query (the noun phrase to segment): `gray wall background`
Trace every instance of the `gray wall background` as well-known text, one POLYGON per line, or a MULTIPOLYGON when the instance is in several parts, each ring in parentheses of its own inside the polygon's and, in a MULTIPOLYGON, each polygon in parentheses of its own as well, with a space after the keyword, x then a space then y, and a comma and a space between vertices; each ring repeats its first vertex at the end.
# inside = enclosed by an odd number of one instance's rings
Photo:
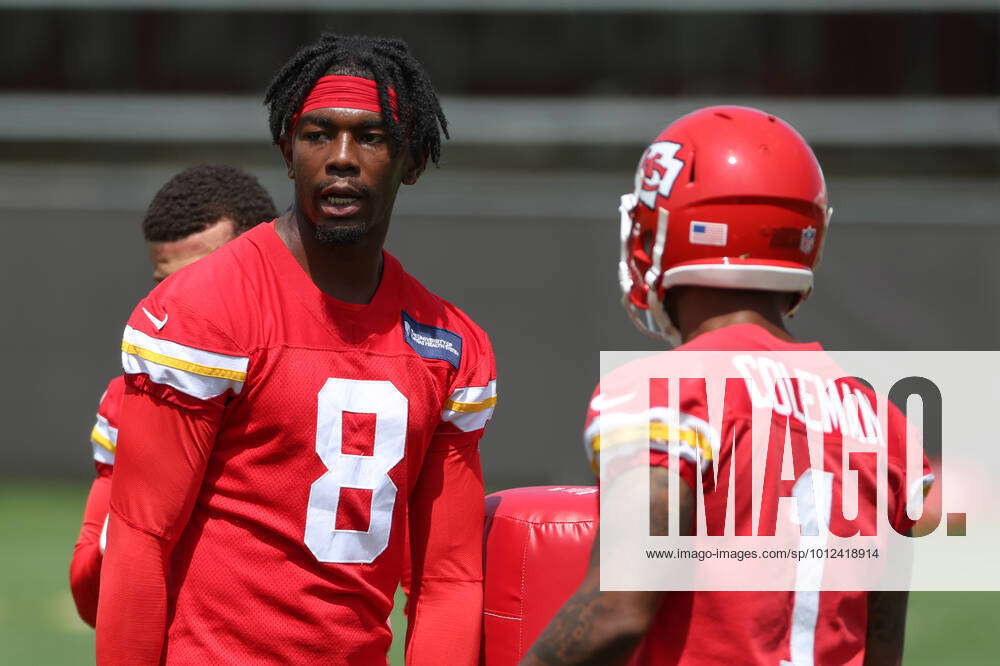
MULTIPOLYGON (((690 60, 716 74, 698 77, 696 87, 641 98, 641 90, 574 92, 546 97, 476 93, 475 68, 492 74, 533 67, 501 40, 463 64, 466 78, 443 91, 455 139, 445 150, 445 161, 400 195, 387 246, 413 275, 472 315, 492 336, 499 364, 500 404, 481 448, 489 486, 592 482, 579 439, 586 402, 598 378, 599 350, 657 348, 632 328, 620 306, 617 280, 617 196, 630 188, 633 166, 647 140, 678 115, 708 103, 750 102, 786 117, 814 144, 826 170, 835 213, 815 292, 790 325, 795 335, 836 349, 994 349, 1000 336, 999 289, 1000 113, 995 36, 1000 10, 974 2, 956 7, 985 17, 995 64, 969 88, 955 91, 941 74, 966 67, 960 58, 947 65, 943 47, 899 75, 912 83, 879 90, 825 90, 814 81, 838 59, 837 49, 818 54, 803 35, 803 60, 791 63, 802 78, 817 72, 798 97, 794 83, 778 95, 763 84, 732 93, 730 83, 746 76, 706 44, 694 44, 690 60)), ((3 350, 1 478, 85 478, 91 474, 88 437, 99 395, 119 367, 118 341, 127 313, 152 285, 139 227, 145 205, 161 184, 184 166, 204 162, 228 162, 255 173, 283 206, 292 193, 276 150, 269 147, 255 92, 223 98, 184 90, 118 91, 55 83, 26 91, 15 82, 0 87, 0 340, 3 350), (151 125, 148 109, 171 102, 151 125), (214 114, 219 104, 248 112, 214 114)), ((736 33, 747 11, 787 11, 789 3, 707 2, 705 7, 740 5, 738 14, 718 17, 736 33)), ((600 50, 627 49, 628 34, 595 35, 598 23, 575 27, 600 50)), ((886 46, 897 56, 927 45, 920 30, 908 29, 900 44, 886 46)), ((37 29, 44 17, 0 1, 0 24, 26 16, 37 29)), ((501 2, 464 8, 487 26, 501 2)), ((543 3, 548 24, 572 18, 561 3, 543 3)), ((428 51, 450 35, 403 34, 428 51)), ((785 25, 796 18, 751 15, 754 26, 785 25)), ((838 16, 808 18, 816 33, 838 24, 838 16)), ((904 12, 948 3, 899 3, 888 9, 904 12)), ((288 54, 258 71, 261 86, 288 54)), ((652 76, 665 65, 636 59, 634 67, 649 67, 652 76)), ((565 61, 567 73, 595 66, 565 61)), ((928 28, 952 15, 925 16, 928 28)), ((697 16, 703 32, 716 15, 697 16)))

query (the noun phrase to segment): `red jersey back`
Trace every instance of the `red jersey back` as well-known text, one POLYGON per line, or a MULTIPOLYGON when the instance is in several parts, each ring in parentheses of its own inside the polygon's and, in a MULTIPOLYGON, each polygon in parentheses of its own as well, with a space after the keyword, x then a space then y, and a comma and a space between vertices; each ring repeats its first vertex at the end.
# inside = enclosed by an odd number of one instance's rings
POLYGON ((272 224, 262 224, 162 283, 135 309, 124 334, 123 362, 131 389, 154 394, 187 410, 200 410, 218 426, 198 500, 172 554, 168 572, 169 616, 165 663, 228 663, 263 657, 270 663, 383 663, 391 638, 387 622, 403 562, 406 507, 429 447, 446 437, 479 437, 496 401, 495 364, 487 336, 468 317, 421 286, 387 252, 378 292, 368 305, 345 304, 320 292, 288 251, 272 224))
MULTIPOLYGON (((635 664, 669 663, 696 666, 715 664, 756 664, 774 666, 784 663, 862 664, 867 626, 866 592, 667 592, 662 607, 637 652, 635 664)), ((680 476, 691 487, 705 479, 705 517, 708 534, 724 533, 729 480, 727 465, 735 466, 735 478, 751 478, 751 456, 734 454, 743 447, 752 447, 751 398, 747 391, 726 392, 722 433, 711 428, 704 382, 681 380, 679 389, 678 432, 671 430, 666 391, 651 383, 648 412, 641 414, 643 424, 648 423, 651 466, 670 466, 670 453, 676 452, 680 476), (713 467, 719 470, 718 482, 714 482, 713 467)), ((618 440, 635 439, 636 414, 632 395, 620 387, 635 384, 628 364, 603 379, 589 407, 583 441, 596 473, 599 469, 598 456, 605 456, 616 465, 630 465, 635 458, 630 447, 614 448, 618 440), (602 420, 607 441, 601 441, 602 420)), ((747 324, 723 328, 701 335, 675 351, 744 351, 748 352, 823 351, 819 344, 794 344, 778 339, 759 326, 747 324)), ((863 415, 854 422, 842 417, 823 440, 824 467, 832 472, 832 506, 840 506, 842 440, 839 428, 873 444, 877 439, 863 415)), ((913 488, 907 488, 904 461, 894 458, 889 447, 890 514, 897 532, 904 533, 912 526, 904 505, 913 488)), ((756 527, 748 493, 735 495, 735 534, 755 534, 768 519, 765 501, 756 527)), ((875 392, 855 379, 838 379, 838 389, 851 394, 858 413, 877 405, 875 392)), ((764 495, 790 495, 779 475, 765 478, 764 495)), ((805 424, 794 411, 780 424, 783 443, 785 427, 805 433, 805 424)), ((857 471, 874 486, 877 470, 873 461, 857 471)), ((858 500, 872 505, 869 512, 859 507, 858 517, 876 516, 874 503, 865 495, 858 500)), ((639 363, 669 365, 672 352, 639 363)), ((934 478, 925 459, 924 477, 914 482, 926 487, 934 478)), ((897 441, 905 434, 891 429, 884 438, 897 441)), ((837 515, 832 515, 831 529, 837 529, 837 515)), ((874 520, 860 527, 875 530, 874 520)))

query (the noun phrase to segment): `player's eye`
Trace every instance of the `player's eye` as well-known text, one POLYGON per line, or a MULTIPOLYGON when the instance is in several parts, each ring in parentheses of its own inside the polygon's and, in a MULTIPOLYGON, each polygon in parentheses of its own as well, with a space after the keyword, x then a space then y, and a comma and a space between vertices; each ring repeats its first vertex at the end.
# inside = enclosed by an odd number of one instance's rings
POLYGON ((303 133, 302 137, 305 141, 312 142, 318 142, 323 140, 327 136, 326 132, 320 131, 311 131, 303 133))
POLYGON ((362 133, 359 139, 361 143, 370 144, 377 144, 382 143, 385 139, 384 134, 380 132, 367 131, 362 133))

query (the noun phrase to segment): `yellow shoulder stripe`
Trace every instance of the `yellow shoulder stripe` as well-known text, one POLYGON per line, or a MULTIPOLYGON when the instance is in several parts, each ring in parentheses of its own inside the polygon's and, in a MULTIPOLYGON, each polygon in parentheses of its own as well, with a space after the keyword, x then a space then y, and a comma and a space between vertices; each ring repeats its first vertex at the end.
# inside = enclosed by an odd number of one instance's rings
MULTIPOLYGON (((686 444, 700 453, 704 460, 712 460, 713 455, 712 450, 708 437, 694 430, 683 428, 674 431, 669 425, 659 422, 653 422, 648 425, 648 437, 650 441, 675 442, 686 444)), ((632 426, 612 430, 603 443, 600 435, 595 436, 592 442, 592 449, 596 453, 604 449, 638 441, 645 438, 646 432, 644 426, 632 426)))
POLYGON ((482 401, 469 403, 447 400, 445 404, 445 409, 457 412, 468 413, 480 412, 495 406, 497 402, 497 395, 482 401))
POLYGON ((242 382, 246 381, 246 372, 206 366, 170 357, 123 341, 121 348, 123 352, 143 358, 157 364, 208 377, 215 377, 242 382))
POLYGON ((116 445, 112 442, 102 434, 95 424, 90 436, 92 441, 98 444, 112 453, 116 452, 116 445))

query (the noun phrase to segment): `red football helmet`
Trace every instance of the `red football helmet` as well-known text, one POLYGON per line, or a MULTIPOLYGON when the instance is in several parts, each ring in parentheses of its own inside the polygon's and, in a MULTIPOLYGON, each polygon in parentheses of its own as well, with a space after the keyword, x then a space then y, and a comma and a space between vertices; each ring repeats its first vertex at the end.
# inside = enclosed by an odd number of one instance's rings
POLYGON ((791 315, 812 290, 813 270, 818 264, 831 213, 822 170, 808 144, 792 127, 775 116, 748 107, 718 106, 697 110, 668 125, 644 152, 636 171, 634 192, 621 196, 621 253, 619 271, 624 306, 637 327, 645 333, 678 344, 680 334, 667 315, 663 303, 669 288, 679 285, 792 292, 799 294, 786 314, 791 315))

